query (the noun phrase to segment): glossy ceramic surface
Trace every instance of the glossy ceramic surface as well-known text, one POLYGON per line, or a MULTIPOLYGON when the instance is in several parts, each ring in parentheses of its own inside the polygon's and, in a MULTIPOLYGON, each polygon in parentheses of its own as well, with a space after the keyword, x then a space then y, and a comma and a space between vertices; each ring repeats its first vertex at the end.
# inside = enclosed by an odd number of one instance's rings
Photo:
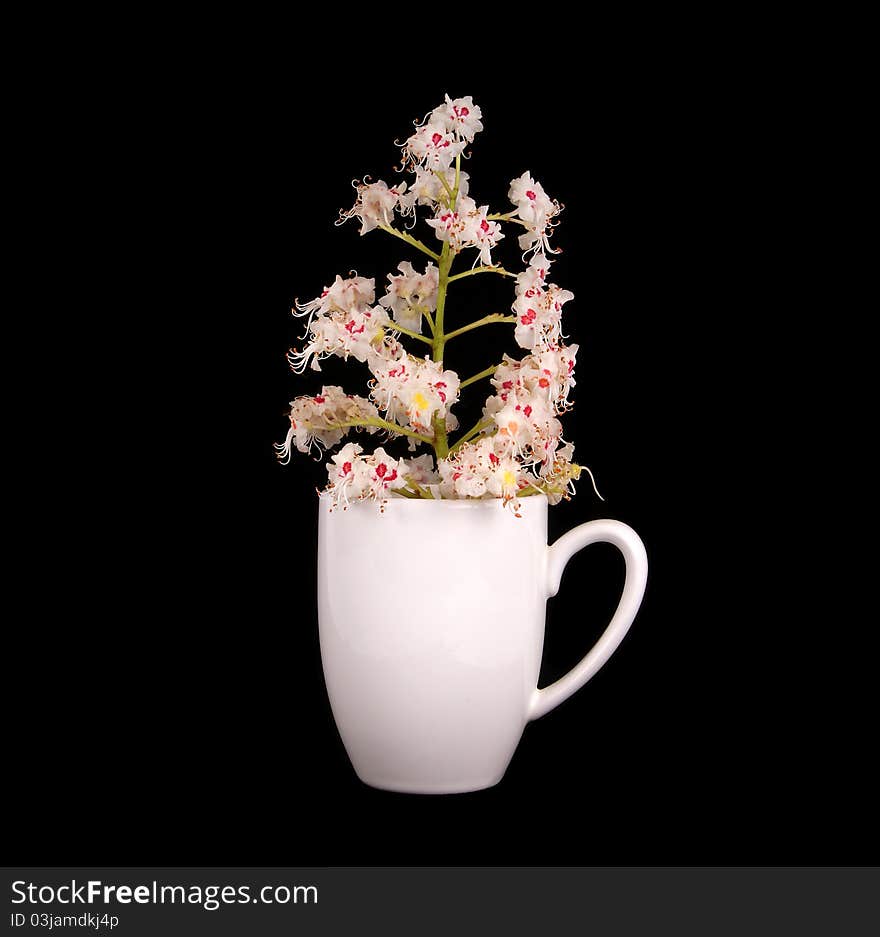
POLYGON ((628 526, 608 519, 582 524, 547 547, 547 498, 524 497, 519 519, 497 501, 442 501, 391 499, 382 512, 376 504, 360 503, 330 512, 328 499, 320 498, 318 577, 319 627, 324 672, 335 721, 355 770, 364 783, 380 788, 417 793, 458 793, 490 786, 501 780, 527 722, 553 709, 590 679, 616 649, 636 615, 646 585, 647 561, 642 541, 628 526), (546 599, 556 593, 567 560, 582 547, 599 540, 616 544, 626 559, 626 581, 618 610, 596 646, 569 674, 545 689, 537 689, 543 642, 546 599))

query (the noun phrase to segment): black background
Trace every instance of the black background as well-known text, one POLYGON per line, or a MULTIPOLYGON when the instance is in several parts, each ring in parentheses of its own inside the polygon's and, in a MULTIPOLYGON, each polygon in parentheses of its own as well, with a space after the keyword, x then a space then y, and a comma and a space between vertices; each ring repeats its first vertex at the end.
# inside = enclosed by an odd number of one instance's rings
MULTIPOLYGON (((83 144, 90 179, 81 195, 97 235, 76 246, 90 267, 56 326, 43 382, 68 420, 52 431, 46 526, 21 535, 16 568, 38 571, 11 637, 6 671, 11 717, 6 774, 18 823, 6 843, 17 863, 272 864, 784 863, 857 861, 876 846, 866 734, 842 700, 848 676, 789 596, 807 585, 785 566, 771 511, 780 489, 756 415, 766 408, 759 378, 773 313, 762 297, 773 218, 755 219, 775 184, 754 172, 755 159, 773 160, 770 113, 743 114, 745 87, 717 75, 696 81, 693 60, 608 56, 581 69, 575 59, 552 72, 459 62, 456 70, 341 66, 301 59, 303 38, 293 52, 244 68, 231 53, 220 68, 194 68, 170 88, 146 80, 99 102, 101 138, 83 144), (333 228, 337 208, 351 206, 353 176, 393 177, 394 143, 447 92, 474 95, 486 123, 467 165, 475 199, 502 211, 509 180, 527 168, 564 204, 555 279, 577 295, 566 316, 570 340, 580 345, 574 409, 566 433, 597 477, 603 505, 583 482, 574 501, 551 510, 551 539, 584 520, 610 515, 631 524, 645 540, 652 571, 643 608, 621 649, 583 691, 528 729, 503 782, 487 792, 430 799, 369 790, 352 773, 331 718, 321 675, 315 609, 316 487, 324 470, 303 456, 279 468, 271 446, 284 436, 286 401, 318 388, 322 375, 291 376, 283 355, 300 333, 288 309, 352 267, 379 282, 400 260, 420 257, 379 232, 360 239, 354 224, 333 228), (60 363, 72 340, 83 353, 74 368, 60 363), (327 67, 345 74, 339 90, 321 77, 327 67)), ((573 559, 550 610, 542 682, 568 671, 601 632, 620 593, 622 565, 611 547, 596 546, 573 559)), ((474 277, 455 291, 447 321, 465 323, 488 306, 503 310, 505 284, 474 277)), ((476 349, 451 344, 446 361, 465 375, 486 366, 504 339, 501 326, 480 331, 476 349)), ((324 377, 362 394, 366 370, 329 364, 324 377)), ((512 266, 517 254, 510 236, 498 256, 512 266)))

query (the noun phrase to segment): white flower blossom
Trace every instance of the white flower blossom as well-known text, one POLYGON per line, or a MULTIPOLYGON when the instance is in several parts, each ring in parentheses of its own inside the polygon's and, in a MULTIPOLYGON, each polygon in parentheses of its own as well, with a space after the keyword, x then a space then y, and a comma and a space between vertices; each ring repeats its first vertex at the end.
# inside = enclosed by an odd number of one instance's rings
POLYGON ((487 220, 488 206, 483 206, 471 220, 472 225, 470 235, 473 246, 479 248, 478 262, 483 265, 492 266, 491 250, 504 236, 499 222, 487 220))
POLYGON ((547 462, 539 466, 535 463, 524 462, 516 453, 509 439, 496 435, 482 437, 465 444, 437 464, 440 477, 439 494, 445 498, 498 498, 519 517, 520 497, 539 491, 545 493, 552 505, 574 494, 574 482, 579 476, 582 468, 572 463, 573 446, 566 444, 558 449, 547 462))
POLYGON ((363 421, 380 417, 377 408, 365 398, 347 394, 339 386, 325 386, 320 393, 312 397, 304 396, 291 401, 290 426, 284 444, 275 444, 276 454, 283 464, 289 462, 293 445, 299 452, 310 453, 314 447, 328 449, 338 444, 354 425, 358 424, 370 433, 376 432, 376 426, 365 426, 363 421))
MULTIPOLYGON (((567 500, 575 491, 574 483, 579 477, 583 467, 572 463, 574 448, 571 443, 567 443, 555 452, 552 458, 547 460, 541 467, 539 479, 534 482, 535 486, 546 493, 550 504, 556 504, 563 500, 567 500)), ((595 484, 590 471, 586 469, 593 483, 597 495, 603 500, 595 488, 595 484)))
POLYGON ((384 500, 395 490, 405 487, 406 460, 397 460, 388 455, 381 446, 372 453, 364 456, 361 445, 349 442, 327 464, 328 486, 325 490, 334 508, 342 505, 344 510, 353 501, 369 499, 384 500))
POLYGON ((562 428, 560 422, 556 419, 553 410, 545 400, 537 396, 508 394, 505 401, 500 398, 490 398, 484 409, 484 418, 493 420, 500 436, 510 440, 518 452, 529 451, 543 455, 547 450, 549 442, 560 439, 562 428), (494 405, 496 400, 503 404, 496 409, 494 405))
POLYGON ((291 349, 287 357, 295 373, 302 373, 310 363, 312 370, 320 371, 320 360, 331 355, 347 358, 351 356, 364 363, 374 347, 382 340, 385 329, 392 325, 383 306, 369 306, 375 295, 375 280, 356 277, 343 280, 338 275, 332 287, 325 289, 321 296, 310 302, 297 305, 294 315, 309 315, 307 330, 303 338, 309 338, 302 350, 291 349))
POLYGON ((560 346, 546 349, 517 361, 505 355, 492 380, 497 394, 488 398, 483 410, 483 421, 492 425, 497 436, 510 444, 524 463, 535 465, 548 465, 555 459, 557 451, 562 443, 562 426, 557 416, 569 408, 568 393, 574 383, 573 372, 577 346, 560 346))
POLYGON ((497 437, 485 437, 465 444, 438 464, 438 470, 441 478, 440 493, 445 498, 471 498, 498 497, 518 511, 516 496, 518 492, 529 484, 513 451, 506 441, 497 437))
POLYGON ((546 400, 557 414, 569 409, 568 393, 575 385, 573 370, 579 345, 559 346, 542 349, 518 361, 507 355, 503 356, 502 364, 497 368, 491 381, 497 390, 497 396, 504 402, 510 394, 519 397, 525 394, 546 400))
POLYGON ((476 247, 480 251, 477 261, 488 266, 492 265, 491 250, 504 235, 498 222, 487 220, 488 206, 478 207, 471 197, 460 196, 454 209, 441 207, 434 218, 427 220, 427 224, 435 229, 436 236, 442 241, 448 241, 451 249, 456 254, 469 247, 476 247))
POLYGON ((292 314, 297 317, 308 316, 309 325, 314 314, 326 314, 333 310, 346 311, 372 304, 375 298, 375 279, 355 276, 344 279, 338 274, 332 285, 324 288, 320 296, 313 300, 305 303, 296 302, 292 314))
POLYGON ((458 400, 459 376, 453 371, 443 369, 443 363, 409 356, 402 348, 396 357, 372 356, 368 363, 374 377, 370 398, 387 414, 389 419, 402 425, 408 425, 418 433, 433 436, 433 420, 435 416, 446 419, 447 427, 453 430, 457 425, 449 409, 458 400))
POLYGON ((393 219, 394 210, 405 196, 407 186, 405 182, 390 188, 384 181, 380 180, 374 183, 354 183, 357 193, 355 205, 347 211, 340 211, 339 224, 352 218, 358 218, 361 222, 360 234, 362 235, 381 225, 390 225, 393 219))
MULTIPOLYGON (((453 191, 455 186, 455 168, 447 168, 441 173, 446 182, 445 187, 437 173, 419 166, 414 166, 415 177, 405 195, 400 200, 400 212, 405 215, 414 213, 416 206, 428 206, 433 210, 441 203, 445 204, 448 199, 447 186, 449 191, 453 191)), ((459 175, 459 194, 463 196, 467 195, 469 188, 469 174, 462 171, 459 175)))
POLYGON ((463 151, 465 144, 464 140, 460 139, 455 131, 449 131, 441 120, 431 120, 426 124, 418 128, 412 136, 408 138, 403 147, 404 163, 413 166, 422 166, 429 170, 446 170, 463 151))
POLYGON ((453 132, 469 143, 473 142, 475 135, 484 129, 481 120, 482 114, 479 106, 474 104, 471 96, 459 98, 452 100, 446 93, 444 104, 434 110, 432 117, 440 120, 448 131, 453 132))
POLYGON ((552 407, 544 396, 531 393, 521 385, 517 390, 503 392, 488 399, 483 411, 484 422, 492 422, 499 439, 508 442, 519 458, 525 463, 545 463, 554 453, 560 444, 562 436, 562 427, 552 407))
POLYGON ((517 239, 522 251, 540 250, 546 253, 553 253, 548 240, 553 224, 552 220, 561 210, 559 203, 549 198, 541 185, 527 171, 511 182, 507 198, 516 206, 517 215, 527 228, 526 232, 517 239))
POLYGON ((574 370, 579 346, 574 344, 569 346, 561 345, 541 350, 533 355, 540 373, 537 386, 547 390, 548 398, 560 414, 571 408, 568 398, 570 390, 575 387, 574 370))
POLYGON ((421 486, 425 487, 438 484, 441 478, 434 467, 434 460, 430 454, 425 454, 420 456, 406 460, 406 468, 405 472, 406 478, 411 480, 421 486))
POLYGON ((395 322, 412 331, 421 332, 422 318, 425 312, 432 312, 436 310, 439 279, 439 270, 429 262, 424 273, 418 273, 407 260, 397 265, 401 275, 388 274, 389 285, 386 295, 379 301, 391 314, 395 322))
POLYGON ((545 284, 549 263, 543 254, 535 254, 527 270, 517 277, 516 298, 511 308, 516 316, 515 339, 521 347, 531 350, 557 346, 562 340, 561 326, 562 306, 574 298, 574 294, 553 284, 545 284))

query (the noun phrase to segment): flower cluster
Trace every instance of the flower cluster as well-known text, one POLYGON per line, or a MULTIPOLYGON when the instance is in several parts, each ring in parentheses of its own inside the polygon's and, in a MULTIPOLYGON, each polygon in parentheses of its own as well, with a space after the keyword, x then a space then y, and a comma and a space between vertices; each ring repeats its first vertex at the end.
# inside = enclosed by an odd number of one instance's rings
POLYGON ((380 304, 388 310, 395 322, 412 331, 421 332, 423 314, 436 311, 439 277, 439 272, 433 263, 428 263, 425 273, 419 274, 407 260, 398 264, 399 275, 388 274, 389 286, 385 296, 380 299, 380 304))
MULTIPOLYGON (((449 192, 454 190, 456 182, 456 172, 453 168, 431 171, 417 165, 413 168, 414 178, 405 197, 398 202, 398 209, 402 215, 414 215, 416 207, 425 206, 434 209, 442 201, 446 200, 449 192)), ((467 196, 469 189, 469 174, 461 170, 458 174, 458 192, 461 197, 467 196)))
POLYGON ((441 462, 439 472, 441 479, 440 491, 443 496, 449 498, 480 498, 488 495, 509 501, 529 483, 524 480, 522 470, 510 446, 497 437, 486 437, 475 442, 463 445, 459 451, 441 462))
POLYGON ((574 493, 573 481, 579 477, 582 468, 572 462, 573 446, 567 443, 553 454, 552 458, 541 464, 522 461, 508 439, 498 434, 467 443, 439 464, 440 481, 439 494, 446 498, 499 498, 519 516, 520 498, 541 492, 547 496, 551 504, 555 504, 574 493))
POLYGON ((456 372, 443 369, 442 363, 410 356, 400 347, 396 355, 374 355, 369 363, 373 376, 371 398, 386 414, 389 420, 404 426, 409 425, 415 432, 432 435, 434 418, 445 420, 447 430, 455 430, 459 424, 449 409, 457 401, 460 381, 456 372))
POLYGON ((518 240, 520 248, 524 251, 528 251, 541 249, 550 254, 551 250, 548 239, 555 224, 553 220, 562 210, 562 206, 556 201, 549 198, 540 183, 534 180, 528 171, 518 178, 511 181, 508 197, 516 207, 516 214, 527 230, 518 240))
POLYGON ((371 307, 375 297, 375 280, 356 276, 344 280, 338 274, 333 285, 325 288, 320 297, 304 304, 297 303, 294 315, 308 316, 307 331, 308 342, 302 350, 291 349, 287 357, 295 373, 302 373, 310 363, 313 370, 320 371, 320 359, 333 355, 345 358, 351 356, 362 363, 366 361, 371 349, 384 336, 384 329, 390 325, 386 311, 383 306, 371 307))
POLYGON ((381 446, 371 454, 365 456, 361 446, 356 443, 349 442, 335 455, 327 466, 328 478, 328 491, 334 504, 347 506, 351 501, 367 499, 384 499, 390 492, 405 487, 405 461, 392 459, 381 446))
POLYGON ((573 446, 564 440, 560 417, 569 409, 578 345, 566 345, 562 327, 563 308, 574 295, 549 280, 553 252, 549 242, 561 207, 527 171, 511 181, 508 194, 513 210, 495 214, 468 194, 470 181, 460 164, 466 148, 483 128, 481 110, 470 97, 452 99, 447 95, 402 144, 402 167, 411 177, 392 186, 382 180, 356 182, 355 206, 340 213, 340 221, 359 220, 361 235, 379 228, 431 258, 421 271, 405 260, 387 278, 385 294, 376 302, 376 280, 355 275, 337 278, 315 300, 295 306, 294 314, 306 318, 305 346, 288 354, 293 371, 321 370, 320 361, 332 355, 364 363, 370 374, 368 398, 350 395, 334 385, 292 401, 288 437, 276 447, 280 460, 288 462, 293 448, 303 452, 333 448, 353 429, 407 439, 411 452, 421 443, 431 446, 435 454, 396 459, 381 447, 368 454, 356 442, 347 442, 329 462, 326 495, 334 506, 393 497, 428 498, 497 498, 517 513, 521 498, 542 493, 553 503, 570 496, 582 468, 573 462, 573 446), (481 325, 512 322, 515 341, 526 353, 519 360, 504 354, 502 362, 464 381, 443 362, 447 341, 481 325), (462 275, 497 274, 516 279, 510 315, 493 312, 448 332, 445 323, 448 286, 462 275), (486 400, 479 422, 453 442, 448 437, 459 425, 453 410, 463 387, 489 377, 494 392, 486 400), (514 273, 492 263, 506 224, 519 226, 518 242, 525 268, 514 273), (440 247, 436 251, 412 234, 421 210, 440 247), (475 250, 471 267, 465 273, 449 274, 458 255, 475 250), (430 345, 431 355, 404 347, 404 340, 430 345), (394 224, 397 216, 408 220, 405 227, 394 224))
POLYGON ((536 351, 518 360, 504 356, 491 381, 498 391, 496 398, 505 404, 510 398, 522 400, 527 395, 529 399, 525 402, 540 406, 543 401, 558 413, 563 413, 571 406, 567 396, 575 385, 574 372, 578 345, 567 346, 559 345, 536 351))
MULTIPOLYGON (((361 183, 353 182, 357 195, 356 203, 349 211, 340 213, 340 222, 355 217, 361 221, 360 235, 362 235, 382 225, 390 225, 393 219, 394 210, 400 206, 405 198, 406 182, 390 189, 383 180, 373 183, 365 181, 361 183)), ((409 204, 407 199, 402 205, 409 204)))
POLYGON ((310 453, 314 447, 328 449, 338 444, 351 427, 362 427, 372 434, 377 428, 369 422, 380 418, 375 406, 365 398, 347 394, 339 386, 325 386, 320 393, 312 397, 300 397, 290 403, 290 428, 284 442, 275 446, 279 458, 284 465, 289 461, 293 445, 301 453, 310 453))
POLYGON ((557 346, 561 341, 561 320, 563 304, 572 300, 574 294, 555 285, 546 283, 550 262, 543 254, 535 254, 525 271, 517 276, 515 301, 512 307, 517 319, 515 338, 519 346, 528 349, 557 346))
POLYGON ((432 170, 447 170, 454 160, 461 155, 466 144, 472 143, 477 132, 482 131, 481 112, 470 96, 452 100, 446 94, 444 104, 434 109, 403 146, 404 165, 422 167, 432 170))
POLYGON ((483 128, 481 111, 470 96, 453 99, 446 95, 444 103, 431 111, 402 146, 402 165, 414 174, 412 182, 389 186, 384 180, 353 182, 358 196, 352 209, 341 211, 337 224, 353 218, 361 222, 361 235, 381 226, 391 227, 395 211, 404 216, 413 216, 417 206, 426 206, 434 212, 428 222, 441 242, 448 242, 452 251, 457 254, 466 248, 476 248, 479 252, 475 262, 491 265, 491 251, 504 236, 498 219, 516 222, 527 230, 517 238, 521 250, 552 253, 548 240, 562 207, 558 201, 550 199, 540 183, 527 172, 511 181, 508 196, 515 209, 505 215, 489 216, 488 206, 479 206, 468 194, 468 175, 461 172, 458 164, 465 148, 483 128))
POLYGON ((435 229, 436 236, 442 241, 448 242, 453 253, 458 254, 465 248, 477 248, 479 253, 474 263, 480 262, 485 265, 491 265, 491 249, 504 237, 499 223, 488 219, 488 206, 477 207, 473 199, 459 194, 453 207, 441 208, 433 219, 427 220, 427 224, 435 229))

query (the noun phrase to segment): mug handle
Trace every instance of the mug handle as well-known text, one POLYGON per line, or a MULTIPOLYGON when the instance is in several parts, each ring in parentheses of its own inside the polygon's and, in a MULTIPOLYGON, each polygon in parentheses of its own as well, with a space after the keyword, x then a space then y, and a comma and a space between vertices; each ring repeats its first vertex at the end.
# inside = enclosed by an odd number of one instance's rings
POLYGON ((607 661, 620 644, 636 616, 644 594, 647 580, 647 555, 642 541, 630 527, 618 521, 603 519, 581 524, 562 536, 551 546, 547 548, 546 581, 547 598, 552 597, 558 592, 563 571, 570 558, 587 545, 598 542, 610 542, 622 552, 625 562, 625 581, 619 605, 607 628, 587 655, 568 673, 544 689, 535 689, 529 704, 527 718, 531 720, 537 719, 556 707, 584 685, 607 661))

